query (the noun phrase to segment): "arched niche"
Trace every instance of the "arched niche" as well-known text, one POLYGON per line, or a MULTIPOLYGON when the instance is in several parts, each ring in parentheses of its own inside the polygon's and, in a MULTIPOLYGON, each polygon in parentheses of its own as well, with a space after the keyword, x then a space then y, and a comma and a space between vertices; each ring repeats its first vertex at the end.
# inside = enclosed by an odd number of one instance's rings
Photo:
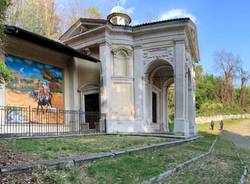
POLYGON ((131 75, 132 71, 131 65, 132 61, 132 49, 129 49, 125 47, 120 47, 112 50, 113 56, 113 76, 120 77, 127 77, 131 75))

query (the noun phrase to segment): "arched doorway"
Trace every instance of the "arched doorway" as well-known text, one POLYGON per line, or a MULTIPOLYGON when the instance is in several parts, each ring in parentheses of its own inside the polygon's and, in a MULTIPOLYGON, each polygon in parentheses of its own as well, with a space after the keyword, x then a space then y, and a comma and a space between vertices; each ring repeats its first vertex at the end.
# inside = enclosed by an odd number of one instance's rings
POLYGON ((148 122, 153 131, 167 131, 169 130, 168 123, 169 116, 168 109, 168 92, 169 88, 173 83, 174 85, 174 70, 172 64, 164 60, 155 60, 148 65, 145 71, 145 114, 146 122, 148 122))
POLYGON ((169 132, 173 132, 174 130, 175 111, 175 85, 176 84, 172 83, 167 87, 166 88, 166 108, 165 110, 166 114, 166 118, 165 122, 166 120, 167 129, 169 132))

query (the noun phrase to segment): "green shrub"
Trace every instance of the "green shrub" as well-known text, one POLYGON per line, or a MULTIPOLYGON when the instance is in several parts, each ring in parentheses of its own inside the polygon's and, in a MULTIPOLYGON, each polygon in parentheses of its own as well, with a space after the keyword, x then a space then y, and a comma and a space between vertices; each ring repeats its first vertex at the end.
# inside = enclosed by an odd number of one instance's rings
POLYGON ((3 61, 3 60, 0 59, 0 84, 2 84, 9 81, 11 78, 11 73, 9 69, 7 67, 3 61))

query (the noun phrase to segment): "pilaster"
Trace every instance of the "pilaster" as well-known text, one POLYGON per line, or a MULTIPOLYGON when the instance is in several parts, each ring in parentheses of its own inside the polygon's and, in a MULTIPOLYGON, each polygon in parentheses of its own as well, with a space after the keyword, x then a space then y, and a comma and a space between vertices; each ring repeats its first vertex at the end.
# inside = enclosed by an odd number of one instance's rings
POLYGON ((105 113, 106 114, 106 118, 109 119, 110 117, 111 100, 111 88, 112 90, 111 81, 111 49, 107 42, 101 44, 99 48, 100 57, 101 65, 100 80, 101 80, 100 84, 101 88, 101 113, 105 113))
POLYGON ((79 99, 80 97, 78 91, 78 62, 77 58, 73 58, 72 71, 73 72, 72 75, 72 81, 73 97, 73 109, 75 110, 79 110, 80 108, 79 99))
POLYGON ((176 44, 175 48, 176 52, 175 51, 176 56, 175 75, 175 82, 176 92, 175 99, 176 97, 175 110, 175 119, 174 130, 175 134, 181 134, 179 135, 189 136, 189 129, 188 124, 186 118, 186 95, 187 91, 186 82, 186 70, 185 65, 186 61, 185 54, 185 42, 183 41, 177 41, 176 44))
POLYGON ((144 116, 144 103, 143 103, 145 99, 144 94, 144 84, 143 77, 144 73, 143 68, 144 70, 143 61, 143 54, 142 47, 135 47, 134 50, 134 60, 133 58, 134 65, 134 78, 135 80, 134 85, 135 103, 135 107, 136 119, 142 120, 144 116))

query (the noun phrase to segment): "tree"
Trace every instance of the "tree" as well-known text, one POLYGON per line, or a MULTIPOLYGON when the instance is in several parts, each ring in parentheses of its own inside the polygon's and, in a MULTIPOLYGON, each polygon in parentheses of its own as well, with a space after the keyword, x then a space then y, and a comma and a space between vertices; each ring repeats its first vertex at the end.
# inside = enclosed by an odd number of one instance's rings
POLYGON ((212 75, 206 74, 200 76, 196 76, 196 107, 198 111, 202 108, 202 105, 208 102, 214 102, 218 103, 219 100, 217 92, 218 86, 219 77, 216 77, 212 75))
POLYGON ((97 7, 89 7, 84 10, 84 14, 86 18, 102 18, 103 17, 101 13, 98 9, 97 7))
POLYGON ((61 19, 60 25, 62 33, 71 26, 79 20, 79 18, 85 17, 88 18, 102 18, 102 14, 98 8, 96 7, 88 7, 84 8, 82 4, 79 0, 75 0, 69 4, 64 4, 64 8, 63 9, 66 11, 63 11, 62 11, 60 15, 61 19), (67 11, 65 10, 69 10, 70 11, 67 11))
POLYGON ((12 25, 15 25, 35 33, 45 36, 49 38, 55 39, 59 37, 59 22, 60 20, 58 15, 57 14, 56 10, 57 6, 56 5, 55 0, 13 0, 13 4, 10 8, 8 12, 9 14, 9 18, 8 23, 12 25))
POLYGON ((6 18, 6 13, 8 6, 9 8, 10 2, 9 0, 1 0, 0 3, 0 84, 2 84, 10 79, 10 72, 9 70, 4 63, 3 59, 4 49, 4 26, 6 18))
POLYGON ((201 65, 197 65, 195 68, 195 74, 196 78, 198 78, 202 76, 204 71, 202 66, 201 65))
POLYGON ((215 55, 215 62, 217 69, 221 71, 223 74, 224 75, 220 78, 219 85, 218 94, 223 104, 229 107, 232 107, 234 103, 234 90, 233 81, 236 75, 237 71, 239 67, 240 62, 240 58, 236 56, 229 52, 223 51, 225 50, 219 50, 221 51, 217 51, 215 55))
POLYGON ((76 0, 72 3, 68 5, 64 5, 66 10, 66 8, 70 11, 65 11, 60 15, 61 19, 61 28, 62 32, 63 32, 75 23, 83 14, 84 10, 79 0, 76 0))
POLYGON ((59 6, 56 2, 56 0, 12 0, 12 6, 10 7, 8 12, 9 16, 8 23, 25 29, 30 31, 52 39, 58 39, 61 34, 72 25, 81 17, 97 18, 101 18, 101 14, 99 10, 95 7, 90 7, 84 8, 79 0, 71 1, 70 3, 65 1, 66 4, 59 6))
POLYGON ((4 84, 5 82, 9 81, 11 77, 11 73, 10 71, 7 67, 3 61, 3 59, 1 59, 0 64, 0 84, 4 84))
POLYGON ((7 9, 9 6, 10 5, 10 1, 8 0, 1 0, 0 3, 0 54, 3 54, 3 46, 4 40, 3 42, 4 34, 4 26, 6 18, 6 13, 7 9))
POLYGON ((239 70, 239 75, 241 84, 240 87, 240 95, 239 99, 241 107, 244 107, 246 104, 247 90, 247 85, 249 78, 250 80, 250 76, 249 72, 245 71, 242 66, 239 70))

